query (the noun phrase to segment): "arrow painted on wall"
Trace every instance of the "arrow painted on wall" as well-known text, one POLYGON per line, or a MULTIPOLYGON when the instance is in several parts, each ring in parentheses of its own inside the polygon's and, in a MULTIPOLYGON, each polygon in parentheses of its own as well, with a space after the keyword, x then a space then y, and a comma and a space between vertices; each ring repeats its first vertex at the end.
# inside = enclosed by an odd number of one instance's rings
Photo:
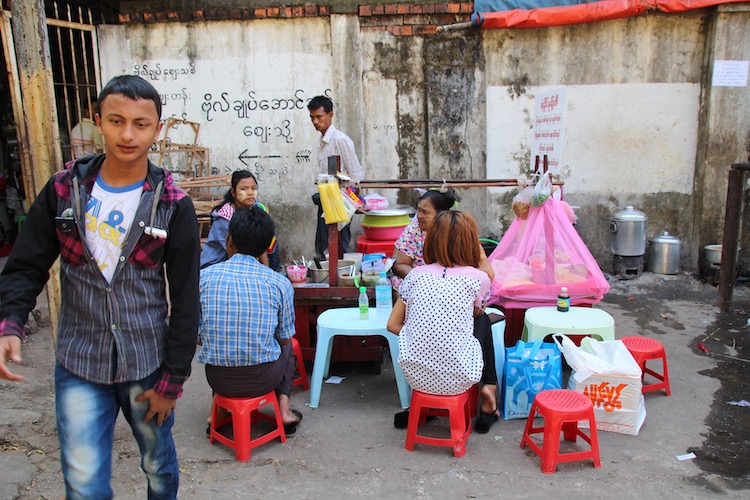
POLYGON ((247 155, 248 150, 246 149, 239 154, 238 158, 245 166, 249 166, 245 159, 249 160, 263 158, 281 158, 281 155, 247 155))

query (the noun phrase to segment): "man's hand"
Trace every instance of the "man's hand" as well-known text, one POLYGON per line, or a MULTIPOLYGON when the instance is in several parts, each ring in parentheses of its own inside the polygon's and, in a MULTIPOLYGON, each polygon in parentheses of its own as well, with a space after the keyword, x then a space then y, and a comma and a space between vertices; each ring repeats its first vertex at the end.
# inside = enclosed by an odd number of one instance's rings
POLYGON ((0 337, 0 379, 4 379, 12 381, 20 381, 24 380, 24 377, 12 373, 7 366, 8 362, 19 363, 22 361, 21 354, 21 339, 15 335, 7 335, 0 337))
POLYGON ((153 389, 149 389, 135 398, 136 402, 141 402, 148 399, 149 405, 149 410, 144 418, 144 422, 149 422, 155 415, 157 426, 161 427, 165 419, 169 418, 169 417, 176 406, 176 400, 163 397, 156 393, 153 389))

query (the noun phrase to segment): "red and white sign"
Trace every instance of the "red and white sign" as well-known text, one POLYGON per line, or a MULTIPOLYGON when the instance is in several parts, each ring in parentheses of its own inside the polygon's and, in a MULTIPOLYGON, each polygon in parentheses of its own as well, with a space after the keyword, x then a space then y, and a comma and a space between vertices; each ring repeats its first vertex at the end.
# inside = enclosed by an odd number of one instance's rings
POLYGON ((532 131, 533 135, 530 159, 530 170, 534 171, 536 157, 539 156, 539 170, 542 171, 543 159, 545 155, 547 156, 549 171, 553 173, 560 173, 563 148, 565 112, 566 108, 566 88, 561 88, 536 95, 535 101, 535 111, 532 131))

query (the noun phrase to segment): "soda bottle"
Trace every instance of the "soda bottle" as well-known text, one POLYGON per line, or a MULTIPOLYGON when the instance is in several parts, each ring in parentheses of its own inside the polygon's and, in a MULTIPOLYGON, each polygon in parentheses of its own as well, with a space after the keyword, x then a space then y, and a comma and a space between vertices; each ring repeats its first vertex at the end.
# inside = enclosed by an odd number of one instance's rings
POLYGON ((377 314, 380 318, 389 317, 392 309, 392 296, 391 285, 386 275, 386 271, 381 271, 375 288, 376 292, 376 308, 377 314))
POLYGON ((562 287, 560 293, 557 298, 557 310, 561 312, 565 312, 569 311, 570 305, 570 298, 567 287, 562 287))
POLYGON ((362 286, 360 289, 360 293, 358 301, 360 315, 360 319, 365 320, 369 319, 369 300, 366 291, 366 287, 362 286))

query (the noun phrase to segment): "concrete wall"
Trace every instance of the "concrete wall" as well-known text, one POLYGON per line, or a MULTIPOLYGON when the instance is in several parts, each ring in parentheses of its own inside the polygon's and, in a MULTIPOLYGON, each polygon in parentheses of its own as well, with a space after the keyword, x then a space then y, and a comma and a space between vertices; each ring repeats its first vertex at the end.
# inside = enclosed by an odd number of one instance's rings
MULTIPOLYGON (((547 89, 566 88, 567 102, 563 161, 558 175, 565 181, 565 199, 578 208, 580 234, 605 271, 611 269, 609 222, 613 213, 630 204, 649 215, 648 236, 667 230, 683 240, 683 267, 695 270, 701 246, 721 241, 727 171, 732 163, 747 160, 750 147, 750 95, 747 87, 710 87, 713 60, 750 60, 750 5, 740 4, 678 15, 645 15, 630 19, 575 26, 530 30, 459 30, 427 36, 394 36, 404 30, 382 29, 367 16, 330 14, 311 18, 139 23, 98 27, 103 78, 155 68, 179 70, 149 77, 164 95, 166 113, 202 122, 200 142, 211 148, 212 166, 220 173, 245 166, 239 156, 257 156, 249 166, 261 175, 261 199, 269 205, 279 228, 283 259, 313 252, 314 215, 308 196, 313 192, 317 135, 301 102, 327 91, 336 101, 334 122, 353 138, 368 178, 515 178, 527 172, 534 96, 547 89), (269 109, 252 108, 245 116, 234 109, 234 101, 269 100, 269 109), (288 101, 293 109, 271 109, 273 99, 288 101), (309 160, 297 161, 297 155, 311 149, 309 160)), ((512 220, 511 201, 515 189, 460 189, 461 207, 475 215, 484 235, 500 236, 512 220)), ((414 191, 380 191, 400 203, 414 203, 414 191)))

